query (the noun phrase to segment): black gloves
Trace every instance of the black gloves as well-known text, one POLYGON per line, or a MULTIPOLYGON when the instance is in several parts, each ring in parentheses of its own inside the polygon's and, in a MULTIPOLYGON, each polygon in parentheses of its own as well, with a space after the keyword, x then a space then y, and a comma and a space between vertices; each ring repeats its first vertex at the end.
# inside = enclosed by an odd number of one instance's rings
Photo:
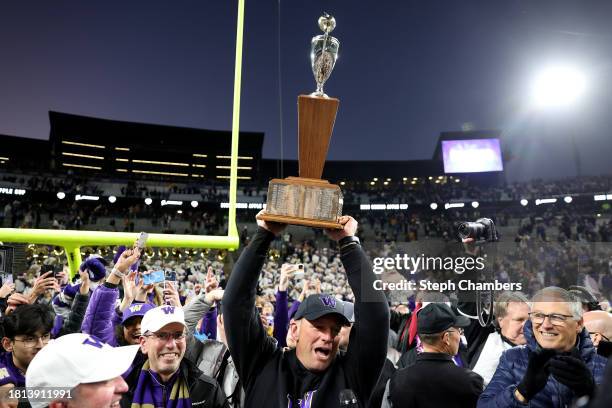
POLYGON ((597 348, 597 353, 602 356, 606 358, 609 358, 612 354, 612 342, 602 340, 601 339, 597 348))
POLYGON ((522 396, 527 400, 531 400, 536 394, 544 388, 548 380, 549 374, 549 360, 556 354, 554 350, 548 349, 539 349, 532 353, 531 352, 526 372, 521 382, 518 384, 517 389, 522 396))
POLYGON ((571 356, 559 356, 550 360, 549 365, 550 372, 556 380, 565 385, 573 391, 576 397, 586 396, 584 395, 592 396, 595 389, 595 385, 592 373, 586 365, 581 359, 571 356))

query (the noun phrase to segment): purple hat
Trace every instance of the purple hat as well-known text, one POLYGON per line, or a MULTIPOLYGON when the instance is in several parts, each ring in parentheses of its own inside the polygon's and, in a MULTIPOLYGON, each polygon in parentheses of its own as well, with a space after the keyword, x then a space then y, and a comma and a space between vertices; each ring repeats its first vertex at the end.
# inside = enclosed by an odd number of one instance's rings
POLYGON ((133 317, 142 316, 148 311, 156 307, 149 303, 134 303, 123 312, 122 325, 124 325, 126 321, 133 317))
POLYGON ((92 282, 96 282, 106 277, 106 270, 105 266, 107 263, 105 259, 101 257, 94 255, 90 256, 81 264, 80 269, 83 271, 88 271, 89 277, 92 282))

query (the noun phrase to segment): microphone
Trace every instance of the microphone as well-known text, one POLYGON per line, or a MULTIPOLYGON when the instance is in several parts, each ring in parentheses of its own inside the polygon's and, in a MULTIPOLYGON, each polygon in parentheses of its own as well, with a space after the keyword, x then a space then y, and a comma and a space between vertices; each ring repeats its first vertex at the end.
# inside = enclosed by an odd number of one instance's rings
POLYGON ((345 408, 358 408, 358 402, 356 397, 354 393, 351 389, 343 389, 339 394, 340 407, 345 408))

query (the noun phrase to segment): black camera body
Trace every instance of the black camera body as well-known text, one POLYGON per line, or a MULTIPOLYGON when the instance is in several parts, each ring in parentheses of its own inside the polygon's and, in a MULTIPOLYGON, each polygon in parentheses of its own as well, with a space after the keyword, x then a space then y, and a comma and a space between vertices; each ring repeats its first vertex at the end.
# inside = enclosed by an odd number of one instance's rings
POLYGON ((488 218, 481 218, 473 222, 460 222, 457 229, 459 237, 463 240, 470 238, 477 242, 495 242, 499 240, 499 237, 493 221, 488 218))

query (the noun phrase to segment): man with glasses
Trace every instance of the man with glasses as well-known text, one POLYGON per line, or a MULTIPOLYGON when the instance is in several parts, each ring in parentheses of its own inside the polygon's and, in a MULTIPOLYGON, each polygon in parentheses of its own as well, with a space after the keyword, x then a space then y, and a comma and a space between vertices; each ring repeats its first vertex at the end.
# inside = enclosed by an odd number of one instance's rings
POLYGON ((12 313, 5 317, 3 321, 4 336, 2 340, 2 346, 7 351, 0 354, 0 388, 4 389, 8 388, 25 386, 25 375, 30 363, 40 350, 47 345, 51 337, 50 333, 53 327, 54 315, 50 307, 40 304, 24 305, 19 307, 12 313))
POLYGON ((144 315, 141 324, 140 350, 133 362, 132 367, 124 376, 129 388, 121 401, 121 406, 125 408, 136 406, 174 407, 178 408, 194 406, 205 408, 226 408, 225 397, 217 382, 212 378, 204 374, 188 360, 184 358, 186 347, 186 328, 183 309, 175 306, 165 305, 150 310, 144 315))
POLYGON ((567 291, 556 287, 547 287, 536 293, 531 302, 530 320, 525 324, 524 333, 528 344, 507 350, 503 353, 496 371, 491 381, 479 399, 478 407, 513 407, 528 403, 530 407, 562 407, 571 406, 574 400, 584 397, 592 397, 596 387, 602 380, 606 359, 597 355, 588 333, 583 326, 583 310, 580 301, 567 291))
POLYGON ((423 348, 423 352, 417 355, 415 363, 396 372, 390 380, 388 399, 393 407, 474 407, 483 389, 483 381, 482 377, 468 369, 456 365, 452 358, 458 352, 464 327, 469 326, 470 321, 467 317, 455 315, 452 309, 444 303, 430 303, 418 311, 417 332, 423 348))

